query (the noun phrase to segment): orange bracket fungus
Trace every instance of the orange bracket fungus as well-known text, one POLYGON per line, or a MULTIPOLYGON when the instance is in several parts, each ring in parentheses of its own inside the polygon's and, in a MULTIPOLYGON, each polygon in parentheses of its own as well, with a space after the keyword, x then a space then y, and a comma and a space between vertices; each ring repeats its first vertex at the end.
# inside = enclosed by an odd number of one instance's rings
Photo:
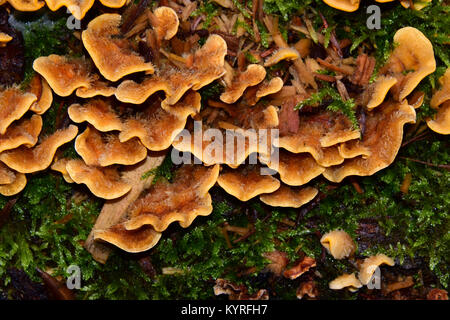
POLYGON ((115 95, 119 101, 136 104, 142 103, 149 97, 156 92, 161 90, 165 92, 166 96, 164 103, 167 105, 173 105, 190 89, 197 90, 217 79, 224 75, 225 71, 224 66, 224 60, 227 50, 226 42, 218 35, 213 34, 209 36, 204 45, 198 50, 184 58, 182 66, 175 68, 167 64, 161 65, 156 71, 154 75, 146 78, 140 83, 130 80, 123 81, 117 88, 115 95))
POLYGON ((94 166, 108 166, 113 164, 132 165, 141 161, 147 156, 147 149, 136 139, 132 139, 125 142, 120 142, 118 135, 113 133, 107 134, 102 134, 94 128, 88 126, 85 131, 76 138, 75 143, 75 148, 77 152, 83 159, 87 165, 94 166))
POLYGON ((324 172, 325 168, 319 165, 309 153, 300 153, 296 154, 280 149, 278 155, 279 155, 277 160, 268 158, 264 156, 259 157, 260 161, 266 165, 271 169, 275 170, 279 173, 281 181, 290 186, 300 186, 307 183, 324 172))
POLYGON ((3 135, 0 135, 0 153, 4 151, 14 149, 22 145, 23 145, 29 148, 33 146, 37 143, 39 134, 40 134, 42 127, 42 120, 41 116, 37 115, 33 115, 30 119, 22 119, 11 125, 3 135))
POLYGON ((305 204, 309 202, 318 194, 318 190, 312 187, 307 187, 299 189, 288 187, 282 184, 279 189, 269 194, 263 194, 260 196, 260 200, 268 205, 276 207, 285 207, 298 208, 305 204))
POLYGON ((13 87, 8 88, 0 90, 0 134, 3 135, 5 134, 8 127, 16 120, 20 119, 30 108, 37 98, 34 94, 27 92, 22 92, 19 88, 13 87))
POLYGON ((111 81, 116 81, 129 74, 142 71, 154 72, 154 68, 152 64, 143 60, 145 59, 134 52, 128 39, 121 36, 120 25, 122 18, 120 14, 103 14, 90 21, 87 28, 82 34, 83 44, 102 75, 107 79, 111 81))
POLYGON ((352 151, 355 153, 366 154, 365 158, 360 156, 351 159, 347 159, 340 165, 330 167, 325 170, 323 174, 328 180, 335 182, 341 182, 346 176, 355 175, 365 176, 370 175, 390 165, 393 161, 400 147, 403 135, 403 126, 407 123, 415 123, 416 115, 414 108, 405 101, 399 102, 387 101, 377 108, 373 114, 368 115, 366 122, 366 132, 362 140, 349 141, 345 144, 350 145, 349 149, 353 149, 363 150, 363 152, 352 151), (371 153, 367 157, 367 149, 371 153))
POLYGON ((351 12, 355 11, 359 8, 360 0, 323 0, 326 4, 336 9, 348 12, 351 12))
POLYGON ((90 67, 88 61, 82 58, 70 58, 53 54, 46 57, 40 57, 34 60, 33 65, 33 69, 41 75, 45 79, 56 94, 64 97, 69 95, 76 89, 82 87, 89 87, 91 82, 90 73, 90 67))
POLYGON ((393 86, 391 90, 397 100, 401 101, 407 97, 421 81, 425 77, 435 71, 436 67, 436 62, 434 56, 433 48, 431 42, 426 38, 424 34, 417 29, 412 27, 404 27, 396 32, 393 39, 397 45, 391 54, 388 61, 384 67, 380 70, 380 74, 389 75, 397 79, 397 83, 393 86))
POLYGON ((228 193, 242 201, 246 201, 261 194, 273 192, 280 188, 280 181, 269 175, 261 175, 261 167, 257 166, 241 166, 237 169, 228 169, 224 168, 217 181, 218 185, 224 189, 228 193))
POLYGON ((162 235, 161 233, 157 232, 149 225, 145 225, 138 229, 132 230, 126 230, 123 225, 119 224, 120 225, 115 225, 107 229, 94 230, 94 239, 103 241, 112 244, 125 251, 132 253, 139 253, 148 250, 157 244, 162 235))
POLYGON ((78 184, 85 184, 93 194, 100 198, 111 199, 119 198, 128 192, 131 188, 130 184, 127 183, 122 180, 119 173, 115 167, 104 167, 88 166, 81 160, 74 159, 67 162, 66 167, 67 172, 73 181, 78 184))
POLYGON ((19 11, 36 11, 40 9, 45 5, 45 1, 33 0, 7 0, 7 2, 11 4, 14 8, 15 9, 19 11))
POLYGON ((146 225, 152 225, 155 230, 159 232, 163 231, 173 222, 178 221, 181 226, 185 228, 189 226, 196 217, 209 215, 212 211, 212 206, 211 197, 208 192, 211 187, 216 183, 219 172, 219 166, 206 167, 195 165, 185 165, 175 172, 175 176, 170 184, 164 181, 158 182, 153 186, 140 198, 132 205, 128 215, 127 220, 124 225, 127 230, 134 230, 146 225))
POLYGON ((244 72, 236 74, 233 78, 230 85, 226 87, 225 91, 221 94, 220 98, 223 102, 231 104, 237 101, 242 95, 247 87, 255 86, 256 85, 263 81, 266 75, 266 71, 264 67, 260 65, 254 64, 250 64, 244 72))
POLYGON ((175 174, 172 183, 165 181, 159 181, 143 193, 128 209, 128 213, 121 222, 108 228, 94 231, 94 238, 113 244, 129 252, 139 252, 147 250, 157 243, 161 235, 158 231, 163 231, 173 222, 178 221, 182 227, 187 228, 197 216, 209 215, 212 211, 211 197, 208 192, 215 183, 219 173, 219 166, 207 167, 195 165, 183 165, 175 174))
POLYGON ((437 113, 434 118, 427 121, 427 124, 430 129, 438 133, 443 134, 450 134, 450 69, 447 69, 445 73, 439 80, 441 87, 439 90, 434 93, 430 101, 431 107, 437 109, 437 113))
POLYGON ((356 251, 356 246, 353 240, 345 231, 341 230, 334 230, 329 232, 322 236, 320 242, 331 255, 336 259, 342 259, 350 256, 356 251))
POLYGON ((98 130, 104 132, 122 129, 122 123, 119 117, 112 108, 110 104, 103 100, 98 99, 94 99, 89 101, 83 105, 77 104, 71 105, 68 109, 68 113, 71 120, 77 123, 81 123, 85 121, 89 123, 98 130))
POLYGON ((6 151, 0 154, 0 160, 9 167, 21 173, 30 173, 43 170, 50 166, 51 163, 58 147, 74 139, 78 132, 78 128, 71 124, 68 128, 57 131, 50 136, 43 139, 43 141, 34 147, 29 148, 22 146, 15 149, 6 151))

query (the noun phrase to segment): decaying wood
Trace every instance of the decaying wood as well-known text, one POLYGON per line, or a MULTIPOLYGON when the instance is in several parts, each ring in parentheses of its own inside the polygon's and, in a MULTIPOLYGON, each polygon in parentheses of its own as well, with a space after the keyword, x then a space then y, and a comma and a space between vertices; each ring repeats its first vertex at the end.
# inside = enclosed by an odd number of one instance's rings
POLYGON ((142 176, 147 172, 161 164, 165 156, 165 153, 149 153, 149 154, 144 161, 136 165, 126 169, 122 176, 132 187, 129 193, 118 199, 110 200, 106 201, 96 221, 96 222, 87 239, 84 246, 92 255, 95 260, 101 263, 105 263, 107 260, 111 251, 112 247, 106 244, 100 242, 94 241, 94 230, 105 229, 117 223, 126 215, 128 207, 137 199, 141 192, 150 186, 153 179, 153 175, 143 180, 142 176))

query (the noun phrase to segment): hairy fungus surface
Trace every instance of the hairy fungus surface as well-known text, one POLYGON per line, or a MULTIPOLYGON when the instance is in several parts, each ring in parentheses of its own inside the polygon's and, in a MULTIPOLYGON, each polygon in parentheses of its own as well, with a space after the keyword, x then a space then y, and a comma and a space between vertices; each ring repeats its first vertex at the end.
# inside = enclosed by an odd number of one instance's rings
POLYGON ((284 84, 282 79, 279 77, 273 77, 270 81, 266 80, 257 85, 247 89, 245 93, 244 92, 245 103, 251 106, 255 105, 261 98, 278 92, 282 89, 284 84))
POLYGON ((348 12, 351 12, 355 11, 359 8, 360 0, 323 0, 326 4, 336 9, 348 12))
POLYGON ((117 14, 103 14, 90 21, 86 30, 82 32, 82 40, 84 46, 102 75, 107 79, 111 81, 116 81, 129 74, 142 71, 154 73, 154 68, 151 63, 145 62, 144 58, 137 54, 132 48, 130 41, 121 34, 120 27, 122 19, 121 15, 117 14))
POLYGON ((431 43, 422 32, 415 28, 411 27, 404 27, 396 32, 393 40, 397 45, 391 54, 387 63, 380 71, 380 74, 390 75, 398 80, 391 90, 398 101, 402 101, 413 91, 423 78, 435 71, 436 67, 436 62, 434 56, 433 48, 431 43))
POLYGON ((273 193, 260 195, 260 200, 266 204, 275 207, 285 207, 298 208, 305 204, 309 202, 318 194, 318 189, 311 187, 299 188, 293 188, 283 185, 273 193))
POLYGON ((275 107, 271 106, 266 107, 262 105, 249 108, 241 105, 238 109, 230 105, 229 111, 233 116, 224 111, 209 107, 205 108, 200 115, 203 119, 190 127, 188 132, 184 131, 174 140, 172 144, 177 150, 191 153, 207 165, 220 164, 226 164, 232 167, 236 167, 243 163, 247 157, 253 153, 268 154, 272 152, 272 129, 278 125, 278 115, 275 107), (210 122, 209 118, 214 118, 210 122))
POLYGON ((390 266, 394 266, 395 262, 390 258, 387 256, 383 254, 377 254, 377 255, 366 258, 360 266, 358 278, 363 285, 367 285, 370 281, 377 268, 381 265, 385 264, 390 266))
POLYGON ((136 139, 131 139, 125 142, 120 142, 118 135, 113 133, 107 134, 103 134, 92 127, 87 127, 85 131, 76 138, 75 143, 75 148, 77 152, 83 159, 86 164, 90 166, 107 166, 115 164, 132 165, 142 161, 147 156, 147 149, 136 139))
POLYGON ((179 25, 179 21, 178 17, 176 13, 171 7, 162 6, 155 9, 153 13, 154 17, 151 22, 156 34, 157 41, 160 42, 163 40, 169 40, 175 36, 178 30, 179 25))
POLYGON ((252 166, 241 166, 236 169, 228 169, 224 168, 216 182, 228 193, 242 201, 246 201, 259 195, 266 193, 271 193, 280 188, 280 181, 269 175, 262 174, 261 167, 254 165, 252 166))
POLYGON ((87 166, 82 160, 74 159, 76 160, 71 160, 66 163, 66 169, 71 179, 78 184, 85 184, 95 196, 105 199, 115 199, 120 197, 127 193, 131 189, 131 185, 123 181, 116 168, 112 167, 103 167, 87 166))
POLYGON ((4 151, 14 149, 22 145, 23 145, 29 148, 33 146, 37 143, 39 134, 40 134, 42 127, 42 120, 41 116, 37 115, 33 115, 30 119, 22 119, 8 127, 8 128, 4 135, 0 135, 0 153, 4 151))
POLYGON ((184 228, 188 227, 197 216, 204 216, 209 215, 212 211, 212 201, 208 191, 216 183, 219 173, 219 165, 209 167, 194 165, 185 165, 176 171, 172 182, 163 181, 159 181, 155 184, 140 198, 132 205, 128 215, 127 220, 124 224, 127 230, 134 230, 140 228, 145 225, 152 225, 155 230, 161 232, 165 230, 170 224, 176 221, 184 228))
POLYGON ((21 173, 15 173, 14 178, 14 179, 11 183, 5 184, 0 184, 0 193, 4 196, 11 196, 16 194, 20 192, 25 188, 27 181, 25 174, 21 173))
POLYGON ((161 233, 155 231, 151 225, 145 225, 138 229, 130 230, 125 229, 123 224, 118 224, 106 229, 94 230, 94 239, 103 241, 112 244, 125 251, 132 253, 137 253, 149 250, 156 245, 161 237, 161 233))
POLYGON ((272 157, 268 159, 264 156, 259 157, 260 161, 272 169, 279 173, 281 181, 290 186, 300 186, 307 183, 324 172, 325 168, 319 165, 309 153, 300 153, 296 154, 280 149, 277 158, 272 157))
POLYGON ((341 230, 334 230, 329 232, 322 236, 320 242, 331 255, 336 259, 341 259, 346 258, 352 255, 356 251, 356 246, 352 238, 345 231, 341 230))
POLYGON ((250 64, 244 72, 239 73, 234 76, 230 85, 226 87, 224 92, 220 96, 220 100, 226 103, 231 104, 237 101, 243 94, 246 88, 257 85, 264 80, 266 75, 266 71, 264 67, 260 65, 254 64, 250 64))
POLYGON ((160 100, 156 99, 146 104, 143 111, 136 114, 136 116, 127 118, 123 122, 119 138, 122 143, 134 137, 138 137, 145 147, 151 150, 158 151, 166 149, 171 145, 177 135, 182 131, 186 124, 187 118, 199 112, 201 105, 201 101, 200 94, 194 91, 190 91, 180 100, 175 104, 171 106, 166 106, 165 109, 161 108, 160 100))
POLYGON ((355 273, 351 273, 353 274, 344 274, 338 277, 329 283, 329 288, 333 290, 340 290, 346 288, 350 291, 355 293, 358 289, 362 287, 362 285, 360 281, 356 278, 355 273))
POLYGON ((37 99, 35 95, 31 93, 26 93, 22 92, 19 88, 11 87, 6 89, 0 90, 0 134, 3 135, 5 134, 7 129, 14 121, 19 119, 29 110, 31 106, 37 99))
POLYGON ((106 82, 101 80, 99 80, 99 76, 94 74, 95 75, 91 75, 92 80, 91 81, 89 85, 89 87, 81 87, 76 89, 76 95, 81 98, 91 98, 97 96, 109 97, 114 95, 116 91, 116 88, 111 86, 106 82))
POLYGON ((56 94, 63 97, 68 96, 76 89, 82 87, 90 87, 91 80, 89 63, 83 58, 75 58, 56 55, 53 54, 46 57, 40 57, 34 60, 33 65, 33 69, 41 75, 45 79, 56 94))
POLYGON ((327 168, 323 174, 328 180, 335 182, 340 182, 346 177, 351 175, 368 176, 388 166, 393 162, 402 142, 403 134, 403 126, 407 123, 415 123, 416 115, 414 108, 408 104, 406 100, 401 102, 386 101, 371 114, 367 116, 366 125, 366 132, 362 140, 358 140, 346 142, 352 152, 361 153, 366 155, 366 157, 358 157, 346 160, 340 165, 327 168))
POLYGON ((315 114, 309 115, 302 115, 298 124, 298 131, 285 134, 280 134, 280 138, 276 143, 278 147, 283 148, 294 153, 310 153, 319 165, 326 167, 339 164, 343 162, 344 158, 339 155, 337 144, 360 138, 360 131, 353 128, 352 124, 348 118, 341 114, 333 114, 327 111, 315 114))
POLYGON ((21 173, 30 173, 44 170, 51 165, 54 156, 58 147, 74 139, 78 132, 78 128, 71 124, 68 128, 57 131, 51 135, 43 139, 44 140, 33 148, 28 148, 24 146, 21 146, 15 149, 6 151, 0 154, 0 160, 9 167, 21 173))
POLYGON ((168 64, 161 65, 154 75, 146 78, 140 83, 130 80, 123 81, 117 88, 115 95, 119 101, 136 104, 140 104, 157 91, 164 91, 166 95, 165 103, 169 105, 175 104, 189 89, 197 90, 217 79, 224 75, 225 71, 224 66, 224 59, 227 52, 227 46, 225 40, 218 35, 212 34, 208 38, 203 46, 199 49, 186 57, 184 66, 176 69, 168 64))
POLYGON ((94 99, 89 101, 83 105, 77 104, 72 104, 68 109, 68 113, 71 120, 77 123, 81 123, 85 121, 92 125, 98 130, 104 132, 118 130, 120 131, 122 128, 122 124, 121 120, 117 114, 112 108, 110 104, 106 101, 99 99, 94 99))

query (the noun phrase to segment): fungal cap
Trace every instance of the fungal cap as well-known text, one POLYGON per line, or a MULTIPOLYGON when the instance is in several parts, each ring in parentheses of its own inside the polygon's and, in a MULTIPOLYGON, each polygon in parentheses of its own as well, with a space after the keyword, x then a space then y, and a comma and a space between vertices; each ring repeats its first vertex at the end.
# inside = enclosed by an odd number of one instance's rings
POLYGON ((33 0, 7 0, 14 8, 15 9, 19 11, 28 11, 26 12, 36 11, 40 9, 45 5, 45 1, 33 0))
POLYGON ((40 57, 34 60, 33 65, 33 69, 41 75, 45 79, 56 94, 63 97, 68 96, 76 89, 82 87, 90 87, 90 68, 87 62, 82 58, 69 58, 52 54, 46 57, 40 57))
POLYGON ((209 215, 212 211, 212 201, 208 191, 215 183, 219 174, 219 164, 211 167, 187 165, 181 168, 176 172, 172 182, 169 184, 165 181, 158 182, 150 188, 146 195, 136 201, 132 206, 129 213, 129 219, 123 224, 127 230, 137 229, 145 225, 152 225, 155 230, 159 232, 164 231, 173 222, 178 221, 180 225, 184 228, 188 227, 197 216, 204 216, 209 215))
POLYGON ((270 57, 267 58, 264 64, 264 67, 269 67, 274 65, 278 63, 283 60, 295 60, 299 58, 300 56, 296 49, 290 48, 281 48, 273 53, 270 57))
POLYGON ((30 119, 22 119, 15 123, 9 127, 4 135, 0 135, 0 153, 4 151, 14 149, 22 145, 23 145, 29 148, 33 146, 37 143, 39 134, 40 134, 42 127, 42 120, 41 116, 37 115, 33 115, 30 119))
POLYGON ((125 142, 120 142, 117 134, 102 134, 94 128, 88 126, 85 131, 76 138, 75 143, 75 149, 77 152, 83 159, 87 165, 94 166, 101 166, 103 167, 115 164, 132 165, 142 161, 147 156, 147 149, 136 139, 131 139, 125 142))
POLYGON ((260 196, 260 200, 266 204, 275 207, 285 207, 298 208, 314 199, 318 192, 318 190, 312 187, 308 187, 297 190, 288 187, 282 184, 279 189, 272 193, 268 194, 264 194, 260 196))
POLYGON ((157 38, 160 42, 163 38, 165 40, 169 40, 176 35, 179 25, 179 21, 178 17, 176 13, 172 8, 164 6, 156 8, 153 13, 157 20, 157 25, 153 26, 155 30, 157 38))
POLYGON ((439 82, 441 86, 439 90, 434 93, 430 101, 430 106, 433 108, 437 109, 440 105, 446 101, 450 100, 450 68, 448 68, 442 77, 439 78, 439 82))
POLYGON ((376 112, 367 117, 366 122, 366 133, 361 141, 350 141, 345 143, 350 145, 350 152, 369 154, 370 156, 347 159, 340 165, 327 168, 323 173, 324 177, 333 182, 341 182, 345 177, 353 175, 364 176, 370 175, 388 166, 393 162, 402 142, 403 134, 403 126, 407 123, 415 123, 416 115, 415 109, 405 101, 399 102, 387 101, 378 107, 376 112), (351 146, 356 142, 357 146, 351 146))
POLYGON ((367 285, 370 281, 377 268, 381 265, 385 264, 390 266, 394 266, 395 262, 389 257, 383 254, 377 254, 377 255, 366 258, 360 266, 358 278, 363 285, 367 285))
POLYGON ((217 181, 220 187, 221 187, 228 193, 243 201, 247 201, 254 197, 264 193, 271 193, 277 190, 280 186, 279 180, 269 175, 261 175, 257 167, 248 169, 244 167, 233 170, 228 170, 220 174, 217 181))
POLYGON ((4 184, 0 185, 0 193, 4 196, 11 196, 16 194, 20 192, 25 188, 27 181, 25 174, 21 173, 17 173, 16 172, 14 181, 8 184, 4 184))
POLYGON ((19 89, 15 87, 11 87, 0 91, 0 134, 5 134, 7 129, 14 121, 19 119, 30 109, 31 105, 35 102, 37 98, 34 94, 30 93, 24 93, 19 89))
POLYGON ((323 0, 326 4, 336 9, 348 12, 352 12, 357 10, 359 7, 360 1, 358 0, 323 0))
POLYGON ((95 1, 93 0, 45 0, 50 10, 55 11, 59 10, 63 6, 67 7, 67 8, 74 17, 79 20, 82 20, 86 14, 93 5, 95 1))
POLYGON ((0 154, 0 161, 4 162, 9 167, 19 172, 26 173, 41 171, 49 167, 52 161, 58 147, 74 139, 78 132, 78 128, 74 125, 70 125, 68 128, 57 131, 50 136, 46 138, 39 144, 32 148, 27 148, 24 146, 11 150, 6 151, 0 154))
POLYGON ((69 160, 66 165, 66 169, 71 179, 78 184, 85 184, 95 196, 105 199, 115 199, 120 197, 129 192, 132 186, 123 181, 115 168, 107 167, 109 168, 101 168, 87 165, 81 160, 69 160))
POLYGON ((336 259, 341 259, 346 258, 352 255, 356 251, 356 246, 352 238, 345 231, 341 230, 333 230, 323 235, 320 241, 326 250, 336 259))
POLYGON ((442 104, 438 110, 438 111, 434 118, 427 121, 427 124, 430 129, 440 134, 446 135, 450 134, 450 100, 448 100, 442 104))
POLYGON ((370 85, 368 89, 370 93, 370 99, 367 105, 367 109, 370 110, 380 105, 384 100, 387 94, 392 87, 397 83, 397 79, 393 77, 389 76, 379 76, 374 83, 370 85))
POLYGON ((144 62, 144 58, 135 53, 132 49, 128 39, 121 39, 120 24, 123 18, 118 14, 103 14, 90 21, 86 30, 82 32, 82 38, 83 44, 102 75, 107 79, 111 81, 116 81, 129 74, 144 71, 151 73, 154 72, 153 64, 144 62))
POLYGON ((85 121, 89 123, 93 126, 98 130, 103 132, 117 130, 122 130, 122 123, 119 117, 108 103, 102 100, 98 99, 93 99, 83 105, 77 104, 72 104, 68 109, 68 113, 71 120, 77 123, 80 123, 85 121))
POLYGON ((132 253, 137 253, 149 250, 156 245, 161 237, 161 233, 155 231, 152 227, 147 225, 135 230, 126 230, 122 224, 119 224, 104 230, 94 230, 94 240, 101 240, 110 243, 123 250, 132 253))
POLYGON ((385 69, 394 74, 398 81, 393 88, 393 92, 398 101, 405 99, 416 87, 423 78, 435 71, 436 67, 436 62, 434 56, 433 48, 431 43, 422 32, 415 28, 411 27, 405 27, 398 30, 395 34, 393 40, 397 45, 391 54, 387 64, 383 69, 385 69))
POLYGON ((258 84, 263 81, 266 75, 266 71, 264 67, 260 65, 256 64, 250 64, 244 72, 238 74, 233 78, 231 86, 226 88, 224 92, 221 95, 219 99, 226 103, 231 104, 237 101, 242 95, 247 87, 254 86, 258 84))
POLYGON ((352 292, 354 292, 361 288, 362 286, 361 282, 356 278, 355 273, 351 273, 353 274, 344 274, 338 277, 329 283, 329 288, 333 290, 340 290, 346 288, 347 288, 352 292))

